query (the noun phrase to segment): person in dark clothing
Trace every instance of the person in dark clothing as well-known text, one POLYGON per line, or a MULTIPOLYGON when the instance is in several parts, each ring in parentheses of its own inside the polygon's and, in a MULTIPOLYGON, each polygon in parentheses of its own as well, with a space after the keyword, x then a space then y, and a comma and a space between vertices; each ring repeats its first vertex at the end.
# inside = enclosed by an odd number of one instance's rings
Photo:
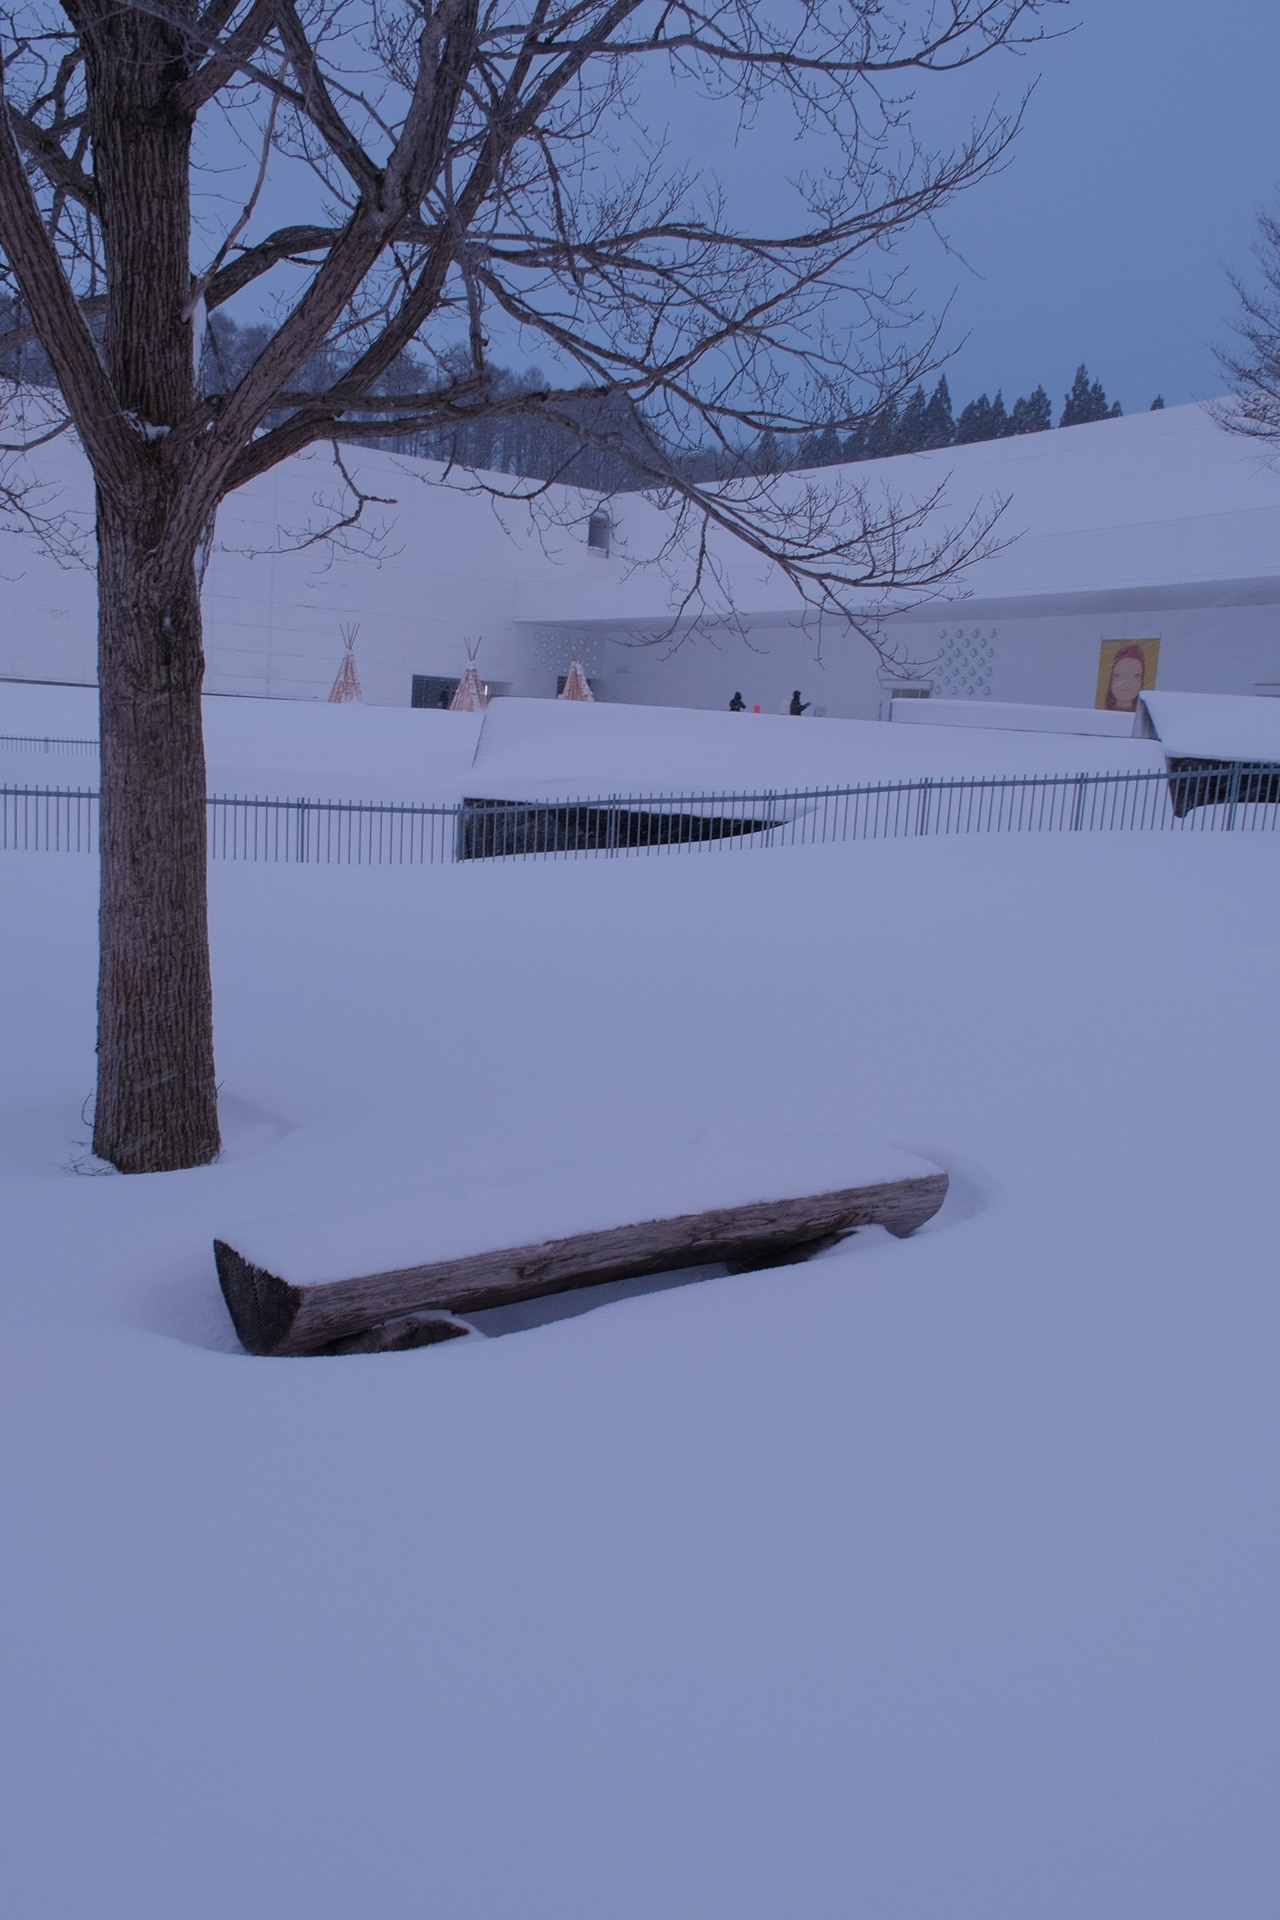
POLYGON ((806 711, 810 703, 802 702, 799 690, 795 690, 790 701, 789 713, 794 716, 800 716, 806 711))
POLYGON ((735 692, 729 704, 729 711, 738 712, 745 710, 745 702, 740 692, 735 692))

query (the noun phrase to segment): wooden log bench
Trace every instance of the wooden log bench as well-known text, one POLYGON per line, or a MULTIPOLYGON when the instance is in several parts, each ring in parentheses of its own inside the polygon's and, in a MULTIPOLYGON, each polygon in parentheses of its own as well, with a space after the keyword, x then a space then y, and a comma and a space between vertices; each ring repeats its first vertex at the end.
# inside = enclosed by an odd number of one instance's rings
POLYGON ((380 1351, 448 1339, 467 1332, 465 1314, 572 1289, 719 1261, 739 1271, 803 1261, 861 1225, 878 1224, 900 1237, 912 1232, 940 1208, 949 1183, 945 1172, 908 1154, 856 1147, 820 1136, 777 1143, 691 1143, 669 1153, 580 1164, 556 1178, 384 1196, 351 1208, 318 1210, 252 1225, 214 1244, 218 1275, 238 1336, 250 1354, 281 1355, 380 1351), (824 1178, 797 1192, 804 1165, 824 1178), (694 1194, 715 1204, 694 1208, 686 1203, 694 1194))

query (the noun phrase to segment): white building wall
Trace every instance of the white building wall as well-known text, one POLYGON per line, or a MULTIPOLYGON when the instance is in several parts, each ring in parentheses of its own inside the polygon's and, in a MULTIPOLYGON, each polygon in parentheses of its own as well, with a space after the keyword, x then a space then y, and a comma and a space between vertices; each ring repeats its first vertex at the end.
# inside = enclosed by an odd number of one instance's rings
MULTIPOLYGON (((473 493, 426 483, 439 469, 376 452, 346 455, 363 488, 383 501, 366 508, 359 526, 332 542, 312 538, 351 506, 326 447, 298 456, 231 496, 221 508, 203 591, 208 692, 325 701, 343 654, 342 626, 359 626, 355 655, 366 702, 408 706, 414 673, 459 677, 466 665, 465 638, 483 640, 477 664, 484 677, 528 693, 528 643, 513 619, 522 576, 547 563, 515 508, 500 509, 473 493)), ((0 678, 92 684, 96 682, 96 597, 90 470, 69 435, 39 450, 39 472, 48 511, 73 515, 81 530, 82 561, 60 566, 28 535, 16 531, 0 542, 0 678)))
MULTIPOLYGON (((40 450, 38 496, 33 503, 36 512, 78 532, 80 559, 54 558, 26 531, 0 516, 0 676, 16 679, 60 681, 86 685, 96 684, 96 638, 97 604, 93 533, 93 491, 88 467, 75 442, 63 435, 40 450)), ((14 478, 21 478, 17 461, 13 463, 14 478)))
POLYGON ((364 489, 382 499, 364 510, 360 525, 330 542, 313 538, 351 507, 327 449, 315 449, 267 475, 224 502, 204 591, 208 690, 293 699, 326 699, 343 652, 343 626, 358 627, 354 654, 366 702, 407 706, 414 673, 459 677, 467 664, 464 640, 482 640, 478 665, 484 677, 509 684, 522 676, 525 648, 514 622, 516 579, 523 553, 475 496, 423 484, 420 465, 375 452, 350 458, 364 489))
POLYGON ((787 712, 793 691, 798 689, 813 713, 876 719, 883 696, 877 674, 879 659, 862 636, 832 625, 819 646, 813 635, 780 625, 753 626, 746 637, 730 631, 714 637, 696 633, 675 645, 665 640, 646 647, 624 639, 606 640, 600 649, 600 690, 603 698, 642 704, 727 708, 735 692, 740 692, 749 709, 758 705, 766 713, 787 712))
MULTIPOLYGON (((347 448, 344 458, 376 501, 337 546, 313 538, 350 506, 328 448, 313 448, 225 502, 204 589, 209 692, 324 701, 343 654, 342 627, 357 625, 356 663, 369 704, 408 705, 414 673, 457 677, 466 665, 465 640, 481 638, 481 676, 518 694, 549 697, 574 651, 582 651, 602 700, 725 709, 735 691, 767 713, 784 711, 796 687, 815 714, 872 719, 887 711, 887 675, 871 646, 833 620, 819 635, 802 625, 793 589, 759 557, 732 543, 717 559, 748 628, 745 637, 726 624, 673 643, 659 635, 682 594, 681 563, 649 564, 670 525, 655 504, 631 495, 613 504, 618 539, 608 559, 587 549, 588 500, 560 491, 547 509, 498 503, 458 478, 446 486, 431 463, 347 448)), ((882 463, 885 483, 908 493, 947 481, 958 513, 972 490, 1010 495, 1009 524, 1026 530, 970 576, 975 595, 887 621, 884 633, 945 698, 1092 706, 1102 639, 1160 637, 1159 688, 1241 694, 1280 677, 1280 483, 1197 408, 1187 409, 882 463)), ((96 590, 91 565, 58 566, 22 535, 0 538, 0 678, 94 682, 96 590)), ((68 435, 37 454, 46 507, 78 517, 92 563, 92 489, 84 457, 68 435)))
MULTIPOLYGON (((915 618, 885 622, 885 641, 900 648, 916 673, 941 697, 1093 707, 1102 640, 1159 638, 1158 686, 1164 690, 1249 694, 1261 683, 1280 683, 1280 604, 1074 612, 1034 616, 1003 610, 927 624, 915 618)), ((895 678, 860 635, 831 625, 819 651, 812 634, 779 626, 753 628, 747 638, 728 633, 718 644, 698 635, 672 649, 669 641, 648 649, 597 634, 600 697, 619 701, 714 708, 727 706, 735 690, 767 712, 784 711, 796 687, 813 710, 844 718, 887 718, 888 682, 895 678)))

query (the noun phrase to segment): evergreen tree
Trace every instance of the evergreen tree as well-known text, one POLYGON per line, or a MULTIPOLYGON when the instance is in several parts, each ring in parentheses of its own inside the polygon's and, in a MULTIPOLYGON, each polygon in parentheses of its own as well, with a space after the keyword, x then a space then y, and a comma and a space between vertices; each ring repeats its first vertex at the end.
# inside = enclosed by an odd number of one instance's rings
POLYGON ((845 458, 851 460, 866 460, 886 457, 898 451, 897 441, 899 413, 896 401, 890 399, 875 411, 864 418, 846 442, 845 458))
POLYGON ((929 404, 926 400, 921 386, 917 386, 908 398, 898 418, 895 440, 895 451, 899 453, 910 453, 922 450, 929 444, 927 437, 929 404))
POLYGON ((940 379, 925 409, 925 434, 921 444, 923 449, 941 448, 953 444, 955 437, 955 424, 953 419, 951 398, 947 381, 944 374, 940 379))
POLYGON ((971 444, 985 437, 985 417, 990 404, 984 394, 978 400, 967 403, 961 410, 955 425, 954 444, 971 444))
POLYGON ((976 443, 999 437, 1007 430, 1007 419, 1002 398, 998 395, 994 403, 984 393, 963 408, 956 423, 954 441, 956 445, 976 443))
POLYGON ((828 424, 819 433, 806 436, 800 445, 797 464, 802 468, 815 468, 838 464, 845 458, 844 446, 834 425, 828 424))
POLYGON ((1050 429, 1053 425, 1049 397, 1042 385, 1038 385, 1028 398, 1019 397, 1015 403, 1010 416, 1009 433, 1015 435, 1038 432, 1050 429))
POLYGON ((1117 416, 1120 410, 1118 403, 1113 407, 1107 400, 1100 381, 1090 382, 1086 366, 1082 363, 1078 368, 1070 391, 1065 397, 1064 410, 1059 422, 1059 426, 1074 426, 1117 416))
POLYGON ((757 474, 771 474, 783 471, 785 462, 778 440, 772 429, 766 428, 755 444, 749 460, 750 470, 757 474))

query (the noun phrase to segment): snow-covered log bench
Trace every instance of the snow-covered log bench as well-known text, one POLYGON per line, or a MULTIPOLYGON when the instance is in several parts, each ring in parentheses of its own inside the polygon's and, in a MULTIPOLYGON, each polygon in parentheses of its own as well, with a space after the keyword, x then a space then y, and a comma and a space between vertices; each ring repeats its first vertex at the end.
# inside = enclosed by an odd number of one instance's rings
POLYGON ((252 1224, 214 1245, 219 1279, 238 1334, 248 1352, 265 1355, 363 1351, 420 1344, 466 1330, 452 1317, 570 1289, 721 1260, 741 1269, 806 1258, 860 1225, 878 1224, 903 1237, 936 1213, 947 1191, 947 1174, 912 1155, 828 1135, 774 1137, 705 1136, 667 1148, 578 1162, 506 1181, 484 1180, 388 1195, 340 1208, 323 1208, 252 1224))

